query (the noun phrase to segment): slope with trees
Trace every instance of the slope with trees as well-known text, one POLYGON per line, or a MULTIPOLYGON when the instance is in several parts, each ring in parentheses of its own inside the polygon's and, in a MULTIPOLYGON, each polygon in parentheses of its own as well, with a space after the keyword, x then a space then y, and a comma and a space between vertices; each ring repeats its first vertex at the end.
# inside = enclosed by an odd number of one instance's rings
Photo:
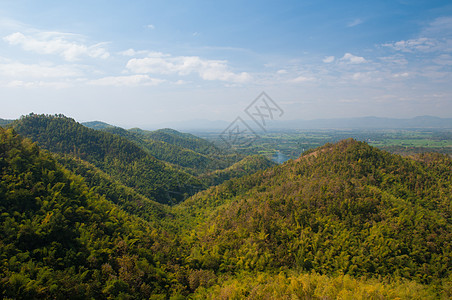
POLYGON ((27 299, 84 299, 141 298, 161 294, 163 298, 170 293, 170 287, 178 289, 170 274, 164 270, 163 265, 168 261, 167 257, 175 257, 178 253, 173 253, 172 239, 164 232, 152 227, 141 219, 128 214, 86 186, 83 179, 62 168, 50 154, 42 151, 35 144, 21 138, 11 129, 5 130, 0 128, 0 279, 0 294, 2 298, 27 299))
POLYGON ((32 114, 14 122, 13 126, 20 134, 37 142, 41 146, 53 152, 72 155, 92 164, 125 185, 134 189, 141 194, 157 202, 170 204, 179 202, 184 199, 183 195, 190 192, 192 186, 201 186, 198 180, 189 174, 176 169, 165 163, 156 159, 134 143, 125 138, 109 133, 88 128, 62 115, 51 116, 32 114))
POLYGON ((191 234, 191 253, 186 259, 191 267, 218 273, 257 272, 276 272, 293 270, 338 276, 344 274, 356 277, 373 277, 411 280, 423 284, 431 284, 444 293, 451 293, 452 242, 452 160, 446 156, 438 154, 425 154, 412 159, 390 154, 353 140, 346 140, 333 145, 329 144, 303 155, 300 159, 239 179, 230 181, 198 194, 178 206, 194 219, 191 234))

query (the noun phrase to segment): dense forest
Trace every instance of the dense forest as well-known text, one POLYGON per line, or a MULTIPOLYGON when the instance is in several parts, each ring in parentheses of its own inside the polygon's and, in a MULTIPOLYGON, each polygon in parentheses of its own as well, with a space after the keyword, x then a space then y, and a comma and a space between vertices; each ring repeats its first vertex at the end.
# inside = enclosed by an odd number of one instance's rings
POLYGON ((22 299, 35 299, 44 298, 65 299, 108 298, 120 296, 148 297, 152 294, 167 294, 170 279, 159 264, 163 256, 172 250, 167 248, 166 235, 139 218, 125 212, 86 186, 82 177, 73 174, 65 169, 48 153, 42 151, 34 144, 17 136, 13 129, 6 130, 0 129, 0 170, 2 177, 0 184, 0 224, 1 228, 0 245, 0 269, 1 277, 0 284, 1 296, 5 298, 22 299))
POLYGON ((337 298, 414 299, 449 299, 452 295, 452 159, 437 153, 426 153, 403 157, 374 148, 365 143, 349 139, 307 151, 301 157, 276 166, 263 156, 243 156, 217 147, 201 138, 167 129, 151 132, 137 129, 127 130, 95 123, 97 130, 82 125, 64 116, 28 115, 0 130, 0 295, 6 299, 183 299, 187 298, 200 299, 333 299, 337 298))

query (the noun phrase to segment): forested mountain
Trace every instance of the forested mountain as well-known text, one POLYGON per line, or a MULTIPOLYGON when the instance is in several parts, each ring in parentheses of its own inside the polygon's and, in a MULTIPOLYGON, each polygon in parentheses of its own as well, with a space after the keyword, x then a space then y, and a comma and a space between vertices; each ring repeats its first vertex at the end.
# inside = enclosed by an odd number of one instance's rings
POLYGON ((175 248, 164 232, 152 227, 141 219, 128 214, 86 186, 82 177, 74 175, 60 166, 49 153, 44 153, 34 144, 17 136, 12 129, 6 130, 0 128, 0 228, 0 294, 3 299, 79 299, 144 298, 148 298, 153 294, 168 295, 171 279, 162 266, 175 248))
POLYGON ((119 135, 136 143, 144 150, 151 155, 158 159, 172 164, 194 174, 199 174, 207 171, 211 171, 228 167, 232 163, 233 159, 239 159, 243 158, 236 155, 229 155, 223 152, 207 141, 199 138, 192 138, 192 135, 170 130, 174 138, 167 141, 163 141, 158 138, 154 139, 155 136, 160 137, 160 134, 154 135, 154 132, 145 131, 137 129, 133 129, 128 131, 117 127, 104 129, 104 131, 119 135), (191 149, 201 150, 201 152, 197 152, 191 149), (211 148, 212 152, 204 151, 211 148), (203 151, 209 153, 204 155, 203 151))
MULTIPOLYGON (((210 185, 225 182, 198 193, 178 205, 168 206, 153 202, 152 194, 165 184, 180 184, 183 179, 193 177, 153 157, 141 142, 148 141, 161 142, 185 150, 182 141, 194 148, 189 150, 208 157, 212 154, 193 142, 191 136, 167 130, 161 132, 167 141, 135 136, 149 134, 108 127, 106 132, 87 128, 64 116, 42 116, 32 115, 16 121, 9 130, 0 129, 0 294, 3 298, 28 299, 52 298, 61 299, 135 299, 139 298, 168 299, 228 299, 232 298, 323 299, 345 298, 406 299, 449 299, 452 295, 452 159, 441 154, 423 154, 408 158, 390 154, 351 139, 324 146, 305 153, 298 159, 274 166, 260 156, 250 156, 226 168, 200 174, 198 180, 210 185), (16 134, 15 129, 52 152, 47 152, 16 134), (169 183, 158 178, 170 178, 169 183)), ((176 194, 194 192, 198 187, 187 181, 185 190, 172 190, 176 194)))
POLYGON ((212 270, 222 273, 246 271, 251 272, 278 272, 282 270, 293 270, 338 276, 342 274, 371 277, 404 278, 425 284, 433 284, 439 289, 450 287, 452 264, 452 222, 452 160, 446 156, 438 154, 424 154, 412 159, 390 154, 353 140, 346 140, 333 145, 329 144, 304 155, 297 160, 236 180, 232 180, 198 194, 181 204, 179 208, 191 215, 192 225, 197 227, 192 233, 191 255, 188 259, 193 267, 212 270))
POLYGON ((88 162, 100 169, 125 185, 134 189, 141 194, 160 203, 175 203, 181 201, 184 194, 189 192, 193 186, 201 186, 198 180, 189 174, 176 169, 165 163, 156 159, 134 143, 125 138, 109 133, 88 128, 62 115, 55 116, 31 114, 16 121, 12 124, 14 129, 22 135, 36 141, 41 146, 53 152, 72 155, 88 162), (171 195, 168 191, 172 191, 171 195))
POLYGON ((244 176, 269 167, 275 165, 272 161, 265 157, 260 155, 245 156, 237 153, 218 148, 212 143, 208 141, 190 134, 180 132, 170 129, 165 129, 154 131, 148 131, 137 129, 126 130, 118 127, 109 127, 101 130, 121 136, 139 145, 144 151, 158 159, 167 162, 192 174, 197 175, 204 187, 219 184, 229 179, 244 176))
POLYGON ((276 164, 263 156, 259 155, 251 155, 246 157, 225 169, 217 170, 203 174, 200 177, 202 182, 207 182, 211 186, 220 184, 226 181, 231 179, 238 178, 258 172, 258 171, 266 169, 276 165, 276 164))
POLYGON ((99 129, 97 130, 109 128, 114 128, 115 126, 109 124, 104 122, 98 121, 89 121, 91 122, 86 122, 80 123, 83 125, 90 128, 95 129, 99 129))
POLYGON ((136 129, 134 131, 141 134, 147 138, 152 140, 165 142, 174 145, 192 150, 198 153, 206 154, 210 154, 220 152, 212 143, 188 133, 182 133, 178 131, 166 128, 154 131, 147 131, 136 129))

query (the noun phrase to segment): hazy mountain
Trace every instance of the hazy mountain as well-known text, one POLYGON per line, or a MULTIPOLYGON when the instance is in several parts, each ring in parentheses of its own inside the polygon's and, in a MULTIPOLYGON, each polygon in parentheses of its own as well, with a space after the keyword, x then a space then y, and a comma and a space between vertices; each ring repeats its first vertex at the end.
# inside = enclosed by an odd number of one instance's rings
POLYGON ((9 124, 13 122, 15 120, 1 119, 0 117, 0 126, 4 126, 9 124))
MULTIPOLYGON (((430 116, 419 116, 412 118, 400 119, 368 116, 370 117, 340 118, 304 120, 302 119, 294 120, 268 120, 268 124, 266 130, 285 129, 411 129, 434 128, 452 128, 452 118, 442 118, 430 116)), ((164 124, 159 127, 151 127, 156 128, 168 127, 180 130, 185 130, 190 132, 205 131, 221 132, 226 129, 233 120, 229 122, 224 121, 193 120, 189 121, 164 124)), ((253 120, 244 120, 249 126, 257 131, 261 131, 253 120)))
POLYGON ((338 119, 326 119, 304 120, 278 121, 273 122, 270 126, 271 128, 290 129, 403 129, 442 128, 452 128, 452 118, 443 118, 428 116, 419 116, 414 118, 404 119, 374 117, 346 118, 338 119))
POLYGON ((224 130, 228 126, 230 122, 222 120, 218 120, 214 121, 205 119, 197 119, 193 120, 169 122, 155 124, 151 124, 146 126, 146 128, 151 130, 155 130, 163 128, 172 128, 178 130, 196 131, 199 130, 216 130, 214 131, 224 130))
POLYGON ((82 122, 81 124, 85 126, 90 128, 99 130, 102 129, 110 128, 114 128, 115 126, 108 124, 104 122, 98 121, 91 121, 89 122, 82 122))

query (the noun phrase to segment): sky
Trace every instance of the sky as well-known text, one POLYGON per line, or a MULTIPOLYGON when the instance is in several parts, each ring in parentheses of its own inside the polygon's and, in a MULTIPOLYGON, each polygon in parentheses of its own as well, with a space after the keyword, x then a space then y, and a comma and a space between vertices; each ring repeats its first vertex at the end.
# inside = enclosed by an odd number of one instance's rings
POLYGON ((231 121, 238 117, 246 117, 246 108, 264 91, 283 112, 283 120, 374 116, 397 118, 409 118, 421 115, 452 117, 452 1, 389 0, 375 1, 234 1, 219 1, 85 0, 69 1, 1 0, 0 8, 0 118, 14 119, 32 112, 52 114, 61 113, 81 121, 99 120, 120 126, 145 128, 156 124, 194 120, 218 120, 231 121))

